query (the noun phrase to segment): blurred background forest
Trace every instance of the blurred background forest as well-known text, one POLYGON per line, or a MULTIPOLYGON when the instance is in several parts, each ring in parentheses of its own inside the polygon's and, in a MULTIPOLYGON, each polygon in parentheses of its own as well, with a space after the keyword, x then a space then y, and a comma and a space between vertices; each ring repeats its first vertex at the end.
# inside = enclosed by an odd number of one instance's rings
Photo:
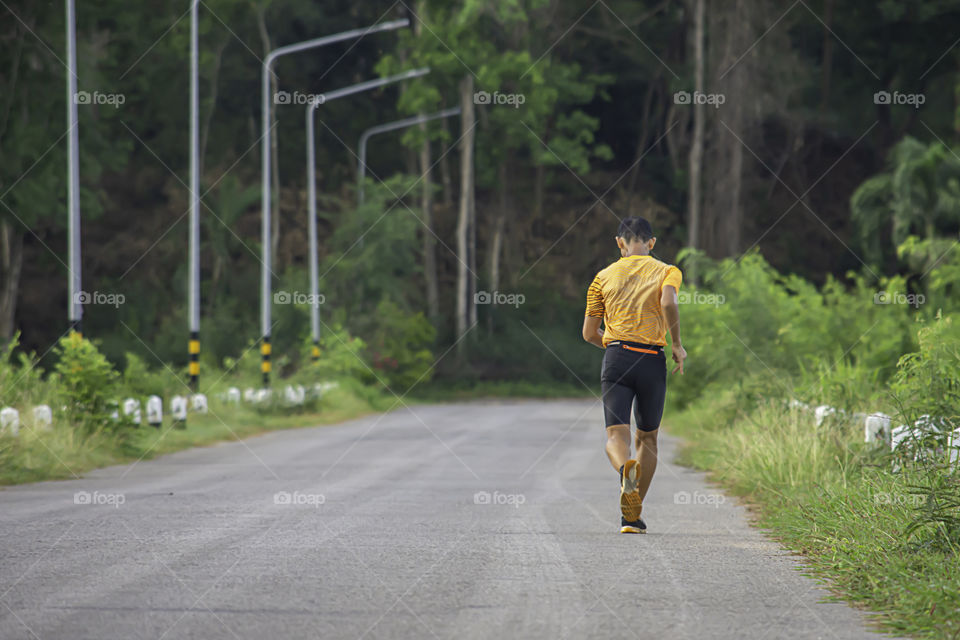
MULTIPOLYGON (((413 381, 434 361, 440 379, 593 382, 600 354, 579 340, 586 286, 596 271, 618 257, 613 239, 619 217, 648 217, 658 234, 657 257, 687 268, 688 283, 726 294, 726 307, 743 291, 741 310, 691 304, 683 322, 700 324, 687 339, 692 364, 703 342, 733 343, 739 360, 755 362, 741 344, 776 362, 783 326, 764 314, 788 313, 777 297, 745 286, 759 272, 794 302, 806 287, 822 302, 821 287, 837 287, 836 306, 853 305, 855 321, 893 308, 874 304, 879 291, 943 296, 928 315, 954 300, 955 244, 960 223, 960 160, 954 150, 960 134, 960 1, 915 2, 602 0, 590 3, 537 0, 384 3, 206 0, 201 5, 202 360, 211 368, 240 355, 259 337, 260 173, 260 64, 267 51, 285 44, 405 16, 413 28, 283 58, 276 63, 277 91, 319 93, 408 68, 431 66, 425 77, 321 106, 316 118, 323 335, 337 329, 363 339, 363 354, 374 370, 413 381), (464 123, 455 117, 371 139, 366 202, 357 206, 357 140, 367 127, 460 104, 463 88, 521 98, 523 102, 474 104, 475 198, 464 245, 458 244, 464 123), (471 304, 477 293, 522 294, 523 304, 471 304), (460 262, 469 266, 469 301, 458 303, 460 262), (460 336, 465 350, 459 358, 444 357, 460 336), (769 354, 759 344, 765 331, 771 331, 769 354)), ((152 3, 147 8, 107 1, 78 3, 79 90, 123 97, 122 103, 79 106, 84 291, 123 294, 123 305, 86 305, 83 329, 116 364, 130 351, 152 364, 186 365, 189 3, 152 3)), ((7 0, 0 16, 0 340, 21 332, 19 347, 50 363, 52 347, 67 329, 64 14, 62 2, 7 0)), ((302 107, 276 106, 275 291, 307 291, 307 211, 302 107)), ((281 374, 296 367, 310 334, 306 305, 274 305, 273 343, 281 374)), ((907 329, 890 338, 888 369, 915 338, 907 329)), ((861 333, 840 324, 835 347, 841 358, 861 333)), ((814 323, 796 342, 832 350, 814 323)), ((898 315, 906 329, 917 304, 898 315)))

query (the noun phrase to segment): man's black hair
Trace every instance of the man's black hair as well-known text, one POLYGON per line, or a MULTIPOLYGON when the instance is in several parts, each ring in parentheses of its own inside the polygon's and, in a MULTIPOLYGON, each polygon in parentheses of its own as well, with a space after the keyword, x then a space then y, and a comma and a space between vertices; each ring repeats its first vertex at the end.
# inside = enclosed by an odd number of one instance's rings
POLYGON ((643 243, 654 237, 651 224, 644 218, 635 216, 626 218, 621 221, 616 237, 621 237, 627 242, 631 242, 638 237, 643 243))

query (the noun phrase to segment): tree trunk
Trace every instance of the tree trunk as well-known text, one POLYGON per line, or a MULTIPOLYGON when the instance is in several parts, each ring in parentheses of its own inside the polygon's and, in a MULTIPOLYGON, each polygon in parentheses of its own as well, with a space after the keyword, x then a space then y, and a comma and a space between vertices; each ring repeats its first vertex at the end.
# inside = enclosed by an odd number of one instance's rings
POLYGON ((224 52, 229 41, 225 39, 216 47, 214 57, 214 64, 210 83, 211 91, 210 105, 204 118, 200 134, 199 157, 199 174, 201 177, 201 184, 204 168, 204 162, 209 136, 210 129, 218 98, 218 84, 220 71, 224 52))
MULTIPOLYGON (((509 192, 507 184, 509 172, 507 168, 507 160, 501 163, 498 172, 499 211, 495 223, 491 242, 490 255, 490 293, 498 292, 500 285, 501 256, 506 219, 509 207, 509 192)), ((494 324, 494 313, 495 307, 491 307, 489 318, 488 330, 492 335, 494 324)))
MULTIPOLYGON (((688 105, 677 106, 672 96, 668 96, 668 106, 665 118, 665 131, 661 136, 665 145, 672 172, 676 174, 682 172, 682 165, 681 152, 686 143, 686 131, 690 118, 688 105)), ((689 164, 689 154, 686 160, 689 164)))
MULTIPOLYGON (((433 221, 433 189, 431 163, 431 145, 428 133, 428 127, 426 122, 422 122, 419 126, 423 139, 419 153, 419 160, 421 175, 421 205, 423 220, 423 262, 428 316, 434 323, 438 322, 440 317, 436 255, 436 240, 433 221)), ((417 38, 422 37, 423 23, 426 19, 426 2, 422 0, 415 6, 420 19, 415 22, 414 31, 417 38)), ((425 115, 422 111, 419 116, 425 115)))
POLYGON ((477 292, 477 241, 476 236, 477 224, 475 190, 475 173, 473 165, 473 158, 471 153, 471 165, 468 234, 468 291, 467 295, 468 309, 468 326, 475 326, 478 320, 475 296, 477 292))
MULTIPOLYGON (((704 105, 691 100, 693 111, 694 129, 689 158, 688 217, 688 246, 699 249, 701 241, 701 182, 704 136, 704 105)), ((693 0, 694 8, 694 58, 695 92, 703 92, 704 88, 704 8, 705 0, 693 0)))
POLYGON ((637 179, 640 173, 640 161, 644 154, 646 147, 649 134, 653 97, 657 90, 656 83, 660 79, 656 79, 649 86, 645 96, 642 110, 640 130, 633 165, 630 171, 630 176, 628 180, 627 190, 628 214, 632 211, 633 198, 636 186, 637 179))
POLYGON ((419 155, 421 171, 421 204, 423 220, 423 259, 428 315, 435 323, 439 318, 439 305, 438 282, 436 258, 436 239, 434 234, 433 213, 433 190, 431 164, 430 142, 427 136, 427 123, 421 123, 420 127, 424 136, 419 155))
POLYGON ((0 345, 6 344, 12 337, 15 331, 15 320, 16 308, 22 264, 23 234, 18 232, 8 220, 0 221, 0 345))
POLYGON ((461 177, 461 187, 457 234, 458 269, 456 322, 457 346, 458 354, 462 357, 465 352, 462 338, 469 328, 468 321, 476 311, 470 293, 471 283, 469 264, 470 258, 470 227, 474 190, 473 183, 474 109, 473 98, 474 84, 472 75, 466 74, 460 83, 461 121, 460 155, 461 177))
POLYGON ((443 129, 444 135, 441 141, 441 156, 439 164, 442 184, 443 202, 444 206, 448 208, 453 206, 453 190, 451 172, 449 162, 448 153, 449 147, 447 141, 449 137, 449 128, 447 118, 442 118, 441 122, 443 129))
MULTIPOLYGON (((728 176, 726 181, 729 187, 729 208, 723 217, 721 245, 724 256, 733 256, 739 253, 743 219, 742 187, 743 183, 744 144, 734 138, 730 141, 731 151, 728 176)), ((736 0, 733 21, 735 35, 732 39, 732 54, 740 50, 745 43, 754 41, 754 35, 751 25, 750 13, 751 9, 747 7, 747 0, 736 0)), ((731 95, 738 96, 752 94, 753 89, 748 78, 749 68, 734 68, 730 78, 731 95)), ((749 128, 744 100, 730 100, 731 112, 730 116, 736 131, 742 131, 741 136, 746 136, 749 128)))
MULTIPOLYGON (((277 132, 276 127, 276 108, 271 109, 270 135, 271 153, 271 183, 272 196, 270 206, 272 211, 271 220, 271 252, 272 264, 267 266, 272 269, 278 264, 278 252, 280 241, 280 232, 281 228, 279 203, 280 197, 279 191, 280 187, 277 132)), ((272 50, 272 46, 266 24, 265 17, 266 6, 260 6, 256 13, 258 29, 265 57, 272 50)), ((270 99, 272 100, 278 89, 276 74, 271 74, 270 81, 270 99)))
POLYGON ((545 186, 545 167, 542 163, 536 165, 535 172, 533 220, 542 220, 543 206, 545 186))

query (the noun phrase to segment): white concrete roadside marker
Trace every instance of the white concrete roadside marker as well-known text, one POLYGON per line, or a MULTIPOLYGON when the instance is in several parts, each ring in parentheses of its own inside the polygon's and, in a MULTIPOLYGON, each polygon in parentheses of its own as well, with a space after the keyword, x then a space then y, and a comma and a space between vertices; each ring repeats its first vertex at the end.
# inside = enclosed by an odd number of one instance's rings
POLYGON ((176 426, 184 427, 187 419, 187 400, 184 396, 176 395, 171 398, 171 413, 176 426))
POLYGON ((236 387, 229 387, 226 393, 226 401, 231 404, 239 404, 241 400, 241 394, 240 390, 236 387))
POLYGON ((191 395, 190 409, 195 413, 203 415, 208 414, 208 403, 206 395, 199 393, 191 395))
POLYGON ((298 406, 303 404, 305 397, 298 388, 288 384, 284 389, 284 402, 290 406, 298 406))
POLYGON ((864 419, 865 429, 865 442, 869 443, 881 441, 890 444, 890 439, 891 417, 881 412, 868 414, 864 419))
POLYGON ((824 421, 828 416, 836 414, 836 409, 827 405, 820 405, 816 407, 814 412, 815 416, 815 423, 818 427, 822 425, 824 421))
POLYGON ((255 403, 257 400, 257 391, 252 388, 246 388, 243 392, 243 401, 250 403, 255 403))
POLYGON ((951 432, 949 446, 949 463, 952 465, 956 465, 960 459, 960 428, 959 428, 951 432))
POLYGON ((306 390, 304 386, 299 384, 294 387, 296 392, 299 399, 299 404, 304 404, 306 401, 306 390))
POLYGON ((318 399, 322 397, 324 392, 323 384, 317 383, 312 386, 311 391, 312 396, 318 399))
POLYGON ((161 428, 163 417, 163 403, 161 398, 155 394, 148 397, 146 405, 147 423, 156 428, 161 428))
POLYGON ((257 390, 255 403, 259 405, 267 404, 271 401, 272 397, 272 390, 268 388, 262 388, 257 390))
POLYGON ((942 418, 937 418, 931 417, 928 413, 920 416, 914 424, 915 429, 924 431, 928 433, 935 433, 942 434, 946 432, 949 428, 947 421, 942 418))
POLYGON ((15 408, 9 407, 0 408, 0 432, 5 432, 14 437, 18 436, 20 425, 20 420, 19 413, 15 408))
POLYGON ((891 450, 895 451, 906 439, 912 435, 916 435, 915 430, 906 425, 899 425, 891 431, 891 438, 890 442, 891 446, 891 450))
POLYGON ((141 406, 139 400, 133 398, 129 398, 124 400, 122 407, 124 416, 137 425, 141 425, 142 421, 141 406))
POLYGON ((52 410, 50 406, 45 404, 41 405, 38 405, 33 408, 33 415, 34 427, 43 431, 48 431, 52 430, 52 410))

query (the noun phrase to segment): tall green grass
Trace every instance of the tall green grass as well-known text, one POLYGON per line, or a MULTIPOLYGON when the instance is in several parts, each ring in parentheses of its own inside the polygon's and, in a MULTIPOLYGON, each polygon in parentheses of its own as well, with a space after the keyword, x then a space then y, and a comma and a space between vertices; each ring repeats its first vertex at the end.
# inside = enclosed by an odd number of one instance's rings
POLYGON ((731 424, 718 424, 711 416, 718 410, 727 411, 733 399, 709 398, 670 421, 669 430, 690 440, 681 452, 681 462, 709 471, 717 482, 759 506, 759 522, 786 546, 803 554, 808 567, 817 575, 829 579, 838 595, 880 613, 878 621, 891 631, 932 638, 956 638, 960 632, 960 564, 955 543, 936 544, 933 537, 909 537, 909 531, 924 503, 910 488, 923 480, 925 472, 910 467, 893 474, 893 456, 884 445, 863 444, 862 424, 830 418, 817 428, 809 411, 788 408, 778 400, 763 401, 755 410, 742 414, 731 424))
POLYGON ((711 472, 717 482, 758 506, 759 522, 786 546, 805 555, 810 570, 829 580, 839 595, 878 612, 878 622, 893 632, 931 638, 960 638, 960 468, 950 458, 948 435, 928 427, 906 446, 893 453, 885 443, 865 443, 862 412, 882 411, 894 417, 894 424, 913 425, 924 413, 943 419, 947 431, 960 427, 960 329, 949 316, 960 311, 954 292, 960 282, 960 258, 954 251, 924 280, 897 277, 874 281, 852 275, 846 284, 830 280, 821 289, 771 270, 758 255, 702 267, 704 288, 724 300, 715 306, 689 305, 681 311, 688 358, 685 377, 671 380, 670 393, 673 412, 667 414, 666 429, 687 439, 680 461, 711 472), (817 426, 812 409, 797 408, 794 400, 833 406, 840 411, 817 426), (890 304, 892 293, 910 294, 924 305, 890 304))

